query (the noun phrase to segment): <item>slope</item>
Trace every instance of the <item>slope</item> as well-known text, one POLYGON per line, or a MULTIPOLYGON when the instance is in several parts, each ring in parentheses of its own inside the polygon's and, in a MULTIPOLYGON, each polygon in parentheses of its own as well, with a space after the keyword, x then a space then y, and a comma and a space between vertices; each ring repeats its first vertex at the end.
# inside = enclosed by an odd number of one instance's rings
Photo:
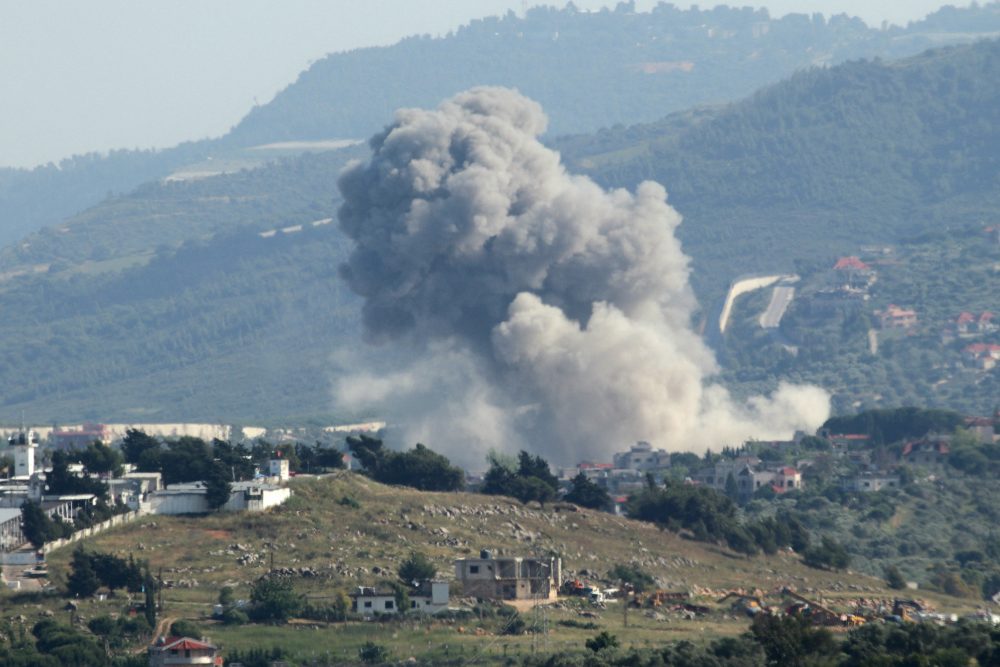
POLYGON ((107 156, 88 154, 30 170, 0 169, 0 246, 100 202, 109 193, 124 193, 144 182, 161 178, 186 165, 257 164, 243 149, 276 141, 368 137, 399 107, 432 105, 456 92, 474 85, 497 84, 516 87, 545 104, 552 119, 551 133, 593 131, 602 126, 650 121, 674 110, 740 98, 805 66, 834 64, 857 57, 897 57, 915 53, 934 44, 964 42, 1000 32, 1000 2, 960 9, 947 7, 903 28, 871 29, 858 19, 794 14, 778 18, 746 8, 681 9, 664 3, 648 12, 636 12, 630 3, 621 3, 615 11, 583 12, 570 5, 561 10, 539 6, 522 18, 509 14, 475 21, 444 37, 412 36, 392 46, 332 54, 316 62, 274 100, 253 110, 224 138, 186 143, 164 151, 114 151, 107 156))
POLYGON ((853 62, 835 68, 804 71, 735 105, 666 123, 623 129, 599 135, 588 148, 580 138, 567 143, 563 151, 569 161, 607 186, 631 186, 650 178, 666 184, 673 203, 687 218, 679 233, 693 257, 703 290, 718 296, 736 272, 731 267, 739 255, 740 272, 793 270, 797 261, 809 260, 864 243, 898 240, 949 225, 964 228, 996 215, 1000 178, 1000 41, 987 41, 971 46, 937 50, 897 63, 853 62))
MULTIPOLYGON (((498 555, 561 555, 565 574, 612 585, 606 574, 615 564, 634 564, 651 573, 664 589, 693 592, 695 603, 708 606, 713 611, 689 624, 665 610, 658 616, 637 612, 629 615, 629 627, 624 627, 618 606, 597 614, 596 624, 613 629, 626 646, 691 637, 692 633, 737 634, 746 628, 748 619, 732 616, 727 605, 715 605, 722 593, 735 588, 759 588, 768 593, 787 585, 845 610, 859 597, 893 598, 881 581, 849 572, 830 572, 805 568, 794 553, 746 559, 718 547, 685 540, 651 525, 592 511, 526 507, 509 499, 461 493, 424 493, 401 487, 387 487, 346 471, 330 477, 293 480, 294 497, 284 506, 260 515, 213 515, 205 517, 150 517, 88 540, 86 548, 148 559, 151 568, 175 585, 164 592, 165 614, 194 618, 207 616, 222 585, 233 585, 237 598, 246 598, 251 583, 272 566, 292 573, 295 586, 315 607, 331 603, 338 592, 393 579, 401 561, 414 549, 428 555, 442 578, 453 579, 453 559, 478 556, 480 548, 490 548, 498 555)), ((511 651, 529 649, 531 637, 494 637, 491 632, 463 632, 448 624, 418 624, 416 636, 400 625, 398 641, 372 624, 334 625, 321 634, 302 624, 280 628, 211 626, 211 636, 229 649, 273 643, 356 655, 356 646, 369 638, 400 650, 438 651, 445 642, 472 654, 483 641, 509 643, 511 651)), ((576 613, 579 606, 570 602, 549 610, 554 630, 548 640, 555 649, 578 650, 593 632, 576 613), (575 619, 579 625, 556 625, 555 620, 575 619)), ((49 557, 56 582, 63 581, 71 550, 64 548, 49 557)), ((958 610, 965 606, 959 600, 930 596, 941 608, 958 610)), ((86 613, 93 616, 117 602, 87 604, 86 613)), ((20 610, 5 606, 5 612, 14 616, 20 610)))

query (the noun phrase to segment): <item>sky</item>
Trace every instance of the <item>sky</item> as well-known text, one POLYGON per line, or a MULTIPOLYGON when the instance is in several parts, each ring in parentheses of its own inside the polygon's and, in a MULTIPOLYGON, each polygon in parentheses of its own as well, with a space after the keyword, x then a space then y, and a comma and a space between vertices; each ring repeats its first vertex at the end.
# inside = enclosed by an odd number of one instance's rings
MULTIPOLYGON (((168 147, 183 141, 219 136, 239 121, 255 103, 265 104, 304 69, 327 53, 393 43, 411 34, 442 35, 473 19, 539 4, 532 0, 293 0, 31 0, 0 0, 0 166, 32 167, 76 154, 120 148, 168 147)), ((938 0, 771 0, 756 2, 739 0, 728 4, 766 6, 775 17, 791 12, 857 15, 876 27, 884 21, 901 24, 918 19, 945 3, 938 0)), ((596 9, 611 3, 601 0, 574 0, 580 9, 596 9)), ((637 0, 637 8, 644 11, 656 3, 652 0, 637 0)), ((712 0, 701 5, 723 4, 723 0, 712 0)), ((693 3, 675 0, 680 7, 693 3)))

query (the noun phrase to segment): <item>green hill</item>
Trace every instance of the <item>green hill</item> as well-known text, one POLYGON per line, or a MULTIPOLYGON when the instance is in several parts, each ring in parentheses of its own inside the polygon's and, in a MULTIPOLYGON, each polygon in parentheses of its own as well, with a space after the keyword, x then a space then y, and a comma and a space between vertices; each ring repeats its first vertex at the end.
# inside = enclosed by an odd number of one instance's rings
POLYGON ((397 107, 434 105, 464 88, 485 84, 513 86, 544 104, 551 118, 551 135, 593 131, 601 127, 652 121, 679 109, 737 99, 806 67, 830 65, 861 57, 895 58, 916 53, 935 44, 965 42, 1000 32, 1000 2, 958 9, 948 6, 909 26, 876 29, 843 15, 829 19, 801 14, 772 17, 764 10, 720 6, 705 10, 661 4, 649 12, 636 12, 632 4, 622 3, 613 11, 590 12, 542 7, 529 10, 524 18, 511 14, 477 20, 443 37, 413 36, 391 46, 331 54, 317 61, 272 101, 254 109, 224 138, 186 143, 164 151, 114 151, 108 155, 89 154, 33 169, 0 169, 0 247, 44 226, 51 226, 113 194, 119 194, 196 163, 214 170, 220 164, 255 166, 261 157, 245 152, 249 147, 278 141, 367 137, 377 131, 397 107))
MULTIPOLYGON (((294 497, 285 505, 260 515, 221 514, 204 517, 151 517, 87 540, 87 549, 146 559, 153 570, 176 584, 164 592, 164 617, 206 619, 222 585, 234 586, 237 598, 247 599, 251 583, 271 566, 292 570, 296 589, 314 606, 331 604, 336 593, 393 579, 400 563, 413 549, 429 556, 441 578, 453 579, 453 559, 477 556, 481 547, 500 555, 560 554, 566 577, 579 576, 591 582, 614 585, 607 572, 617 564, 633 564, 654 576, 660 588, 693 593, 693 603, 707 607, 708 612, 691 621, 665 607, 658 615, 645 610, 630 612, 626 628, 619 604, 602 611, 570 599, 546 610, 551 629, 548 651, 579 652, 585 639, 606 628, 618 635, 624 646, 639 648, 672 640, 739 634, 750 622, 716 601, 732 588, 761 589, 771 603, 779 603, 784 585, 824 600, 837 609, 848 611, 858 596, 892 599, 893 595, 878 578, 806 568, 793 553, 744 558, 716 546, 686 540, 654 526, 598 512, 567 507, 530 508, 505 498, 462 493, 425 493, 406 488, 384 486, 349 472, 330 477, 293 480, 294 497), (580 617, 579 611, 597 612, 589 618, 580 617)), ((279 644, 294 649, 301 658, 329 650, 349 663, 362 642, 370 639, 391 646, 394 652, 419 655, 433 663, 433 655, 447 655, 443 646, 489 663, 530 651, 531 635, 502 636, 497 632, 504 622, 487 617, 482 621, 473 617, 454 623, 412 621, 398 625, 370 623, 324 624, 315 621, 275 627, 207 625, 211 637, 230 650, 279 644)), ((88 618, 119 609, 122 600, 82 601, 80 613, 88 618)), ((54 582, 64 582, 71 549, 63 549, 50 556, 54 582)), ((969 602, 930 594, 940 610, 968 610, 969 602)), ((4 615, 16 616, 23 610, 4 601, 4 615)))
MULTIPOLYGON (((356 301, 335 274, 348 246, 335 224, 313 227, 310 223, 335 216, 336 176, 345 160, 366 150, 357 148, 287 159, 263 169, 196 181, 150 184, 80 214, 63 226, 34 235, 1 254, 0 308, 11 315, 0 324, 1 377, 7 387, 0 409, 45 420, 141 415, 165 419, 236 419, 336 411, 329 403, 330 352, 356 340, 356 301), (305 231, 260 238, 260 232, 305 224, 305 231), (199 240, 176 250, 184 238, 199 240)), ((941 246, 939 234, 971 239, 1000 214, 997 161, 1000 118, 1000 43, 994 41, 935 51, 899 63, 859 62, 801 73, 734 106, 675 115, 659 123, 574 137, 558 143, 573 170, 586 170, 607 185, 633 185, 642 177, 662 178, 685 221, 679 232, 694 264, 693 284, 707 314, 732 278, 749 271, 821 273, 841 254, 856 254, 859 244, 925 240, 928 251, 941 246)), ((730 372, 724 379, 739 391, 773 383, 779 377, 819 381, 837 392, 839 409, 852 409, 874 395, 927 404, 981 412, 984 394, 973 393, 979 378, 941 386, 926 373, 924 349, 912 339, 899 343, 896 359, 861 383, 853 377, 868 358, 850 323, 838 345, 847 357, 802 355, 813 367, 796 362, 765 340, 754 348, 726 350, 730 372), (893 379, 899 365, 913 381, 904 385, 893 379)), ((997 305, 961 286, 991 284, 990 249, 969 247, 976 269, 959 280, 941 280, 965 254, 922 252, 919 267, 884 285, 928 285, 920 308, 942 319, 948 303, 997 311, 997 305)), ((907 292, 886 290, 874 304, 911 300, 907 292)))
POLYGON ((742 272, 795 270, 796 263, 856 247, 860 243, 896 241, 943 227, 968 227, 996 217, 1000 196, 1000 41, 985 41, 972 46, 937 50, 898 62, 865 61, 802 72, 739 103, 664 123, 598 133, 589 145, 578 139, 567 143, 563 154, 606 186, 632 186, 646 178, 666 185, 673 205, 686 216, 679 233, 695 261, 696 277, 706 294, 720 295, 729 279, 742 272))

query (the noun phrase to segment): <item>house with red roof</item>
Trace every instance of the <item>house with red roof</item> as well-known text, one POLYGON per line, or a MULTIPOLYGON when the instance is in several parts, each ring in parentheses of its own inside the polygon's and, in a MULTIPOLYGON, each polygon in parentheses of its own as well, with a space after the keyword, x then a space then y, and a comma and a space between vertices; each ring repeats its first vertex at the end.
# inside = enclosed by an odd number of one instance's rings
POLYGON ((148 650, 150 667, 168 667, 194 665, 221 667, 224 663, 223 657, 216 646, 205 642, 186 637, 173 637, 165 638, 161 637, 148 650))
POLYGON ((881 329, 908 329, 913 327, 917 322, 917 312, 911 309, 904 309, 894 304, 890 304, 883 310, 875 310, 874 315, 879 318, 881 329))
POLYGON ((955 333, 960 337, 972 337, 996 331, 999 327, 995 321, 995 315, 989 311, 984 311, 977 316, 971 312, 963 311, 952 321, 952 327, 955 333))
POLYGON ((772 482, 772 488, 778 493, 782 493, 796 489, 801 489, 803 484, 801 472, 795 468, 790 466, 784 466, 777 470, 772 482))
POLYGON ((982 370, 990 370, 994 368, 1000 360, 1000 345, 984 343, 976 343, 966 346, 962 351, 963 361, 969 366, 982 370))
POLYGON ((855 256, 847 256, 838 258, 833 267, 832 281, 837 288, 849 290, 867 290, 876 280, 877 276, 875 271, 867 264, 855 256))

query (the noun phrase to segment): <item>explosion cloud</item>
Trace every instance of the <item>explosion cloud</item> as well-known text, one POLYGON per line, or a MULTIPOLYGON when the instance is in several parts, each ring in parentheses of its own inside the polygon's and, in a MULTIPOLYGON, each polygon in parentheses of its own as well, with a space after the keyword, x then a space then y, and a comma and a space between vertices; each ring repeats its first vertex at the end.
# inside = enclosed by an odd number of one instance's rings
POLYGON ((355 373, 341 379, 337 393, 341 405, 377 406, 404 429, 409 443, 419 440, 468 465, 481 464, 488 447, 511 451, 524 447, 563 464, 585 459, 604 460, 639 439, 673 450, 697 450, 759 438, 786 437, 796 428, 816 428, 828 415, 828 396, 819 388, 783 385, 772 395, 737 404, 723 387, 707 381, 717 370, 712 352, 689 327, 696 303, 688 284, 689 263, 673 233, 682 218, 667 203, 663 186, 644 181, 633 194, 623 190, 605 191, 588 178, 567 173, 558 154, 537 141, 547 122, 539 105, 512 90, 478 87, 444 102, 437 110, 398 110, 393 124, 371 140, 372 160, 349 167, 339 179, 344 202, 338 214, 342 229, 357 245, 341 274, 364 300, 363 319, 367 339, 407 350, 409 362, 391 376, 355 373))

